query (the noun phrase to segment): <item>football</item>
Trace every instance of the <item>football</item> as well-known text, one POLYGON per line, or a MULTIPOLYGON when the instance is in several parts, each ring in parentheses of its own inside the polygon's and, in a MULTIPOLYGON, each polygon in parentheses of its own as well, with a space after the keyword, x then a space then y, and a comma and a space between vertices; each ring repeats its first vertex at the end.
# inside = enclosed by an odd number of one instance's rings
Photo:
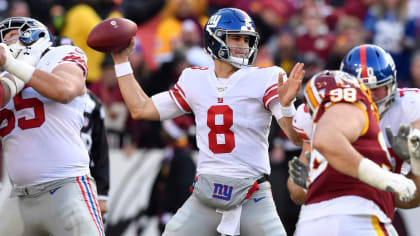
POLYGON ((137 29, 137 25, 132 21, 128 19, 124 18, 111 18, 105 20, 101 22, 92 29, 88 36, 87 41, 88 46, 98 51, 105 52, 112 52, 119 51, 123 49, 128 46, 132 37, 136 35, 137 29))

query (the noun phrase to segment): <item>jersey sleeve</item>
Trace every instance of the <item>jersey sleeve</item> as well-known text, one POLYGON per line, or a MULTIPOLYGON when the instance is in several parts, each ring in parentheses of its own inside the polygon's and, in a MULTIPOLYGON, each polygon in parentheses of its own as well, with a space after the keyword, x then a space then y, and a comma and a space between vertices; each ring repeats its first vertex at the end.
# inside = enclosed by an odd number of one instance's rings
POLYGON ((407 120, 411 121, 411 123, 420 120, 420 89, 412 88, 404 88, 399 90, 399 95, 402 102, 403 112, 405 117, 406 115, 407 120))
POLYGON ((265 90, 263 98, 264 107, 269 110, 270 105, 274 102, 279 102, 279 99, 277 91, 278 85, 278 80, 279 74, 283 74, 283 75, 284 82, 287 81, 287 76, 285 72, 282 68, 275 66, 276 67, 271 67, 270 73, 268 74, 269 78, 267 82, 266 83, 265 90))
POLYGON ((169 94, 172 100, 175 102, 179 109, 181 109, 184 113, 188 113, 192 111, 190 106, 187 101, 187 97, 185 92, 187 87, 187 83, 184 81, 187 80, 188 72, 186 72, 190 69, 185 69, 182 73, 177 83, 169 90, 169 94))
POLYGON ((295 116, 293 118, 293 129, 295 130, 299 137, 301 137, 303 141, 307 142, 311 142, 310 141, 312 135, 313 123, 311 116, 308 111, 305 105, 306 104, 301 104, 297 109, 295 116))
POLYGON ((84 77, 86 77, 88 72, 87 61, 87 57, 85 53, 79 48, 74 46, 63 46, 61 47, 66 47, 65 52, 60 60, 59 60, 58 64, 70 63, 74 64, 79 67, 83 70, 84 77))
POLYGON ((171 97, 168 90, 167 92, 162 92, 152 96, 152 100, 155 106, 159 113, 160 119, 161 121, 169 119, 174 118, 183 114, 185 113, 182 111, 171 97))

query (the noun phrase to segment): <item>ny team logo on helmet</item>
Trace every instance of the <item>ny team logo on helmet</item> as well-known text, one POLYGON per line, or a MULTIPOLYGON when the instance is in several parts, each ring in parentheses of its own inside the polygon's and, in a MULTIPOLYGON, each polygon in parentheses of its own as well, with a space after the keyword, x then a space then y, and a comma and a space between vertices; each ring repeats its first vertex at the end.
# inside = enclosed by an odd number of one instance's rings
MULTIPOLYGON (((1 42, 5 42, 4 38, 6 34, 12 30, 18 30, 18 38, 21 43, 26 46, 30 45, 37 41, 38 39, 43 38, 48 38, 53 43, 53 38, 47 27, 40 22, 34 19, 26 17, 10 17, 12 18, 7 18, 0 22, 0 36, 1 42)), ((7 39, 9 40, 14 40, 17 38, 7 39)))
POLYGON ((361 82, 365 84, 368 88, 373 89, 383 86, 387 86, 387 95, 382 99, 375 102, 381 115, 384 112, 388 109, 397 93, 397 87, 395 63, 389 53, 388 53, 378 46, 369 44, 364 44, 351 49, 346 55, 342 61, 340 68, 341 70, 353 75, 361 82))
POLYGON ((253 63, 257 54, 257 50, 259 38, 259 34, 255 30, 255 26, 253 21, 247 13, 239 9, 231 8, 223 8, 212 15, 205 26, 204 34, 205 46, 206 51, 214 58, 216 58, 225 61, 238 68, 245 66, 251 66, 253 63), (227 43, 227 36, 230 34, 237 34, 248 35, 250 38, 248 47, 242 47, 247 53, 243 57, 233 56, 227 43))
POLYGON ((319 107, 323 101, 326 96, 330 96, 330 102, 339 102, 343 101, 348 102, 356 102, 357 98, 357 91, 353 88, 359 89, 365 93, 369 93, 369 90, 362 84, 353 76, 345 72, 336 70, 337 71, 324 70, 314 75, 308 82, 304 91, 304 98, 309 110, 309 111, 313 118, 315 117, 319 107))

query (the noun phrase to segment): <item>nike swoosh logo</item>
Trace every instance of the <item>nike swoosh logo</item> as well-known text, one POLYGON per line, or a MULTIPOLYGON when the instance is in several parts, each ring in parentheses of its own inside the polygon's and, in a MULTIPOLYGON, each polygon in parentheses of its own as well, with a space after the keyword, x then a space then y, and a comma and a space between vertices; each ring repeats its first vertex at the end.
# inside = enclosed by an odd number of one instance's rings
POLYGON ((52 195, 60 188, 62 187, 58 187, 58 188, 51 190, 50 193, 52 195))
POLYGON ((259 198, 254 198, 254 202, 256 202, 256 203, 265 198, 266 197, 261 197, 259 198))

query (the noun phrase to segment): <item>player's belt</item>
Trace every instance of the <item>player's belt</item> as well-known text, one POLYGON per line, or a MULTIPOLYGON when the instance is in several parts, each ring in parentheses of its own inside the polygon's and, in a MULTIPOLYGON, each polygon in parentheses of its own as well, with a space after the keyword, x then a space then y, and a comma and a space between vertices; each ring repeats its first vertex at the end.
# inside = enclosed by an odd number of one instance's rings
POLYGON ((266 174, 265 173, 262 177, 257 180, 257 183, 260 184, 266 181, 269 181, 269 176, 266 174))

